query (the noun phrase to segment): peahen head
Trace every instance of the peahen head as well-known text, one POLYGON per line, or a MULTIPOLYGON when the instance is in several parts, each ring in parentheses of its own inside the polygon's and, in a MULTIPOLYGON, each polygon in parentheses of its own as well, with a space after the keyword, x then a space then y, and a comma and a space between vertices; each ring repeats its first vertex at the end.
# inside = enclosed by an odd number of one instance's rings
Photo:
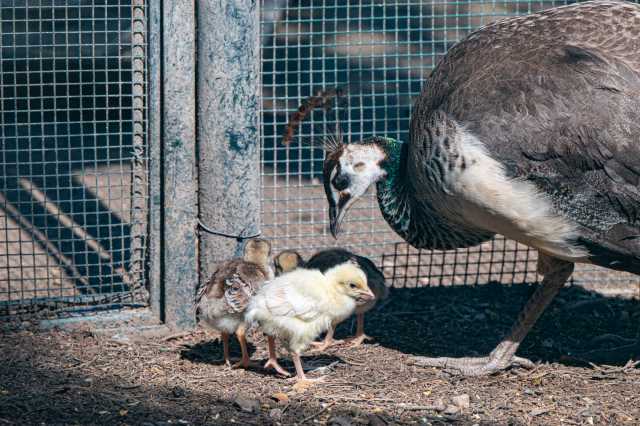
POLYGON ((384 179, 391 173, 395 173, 398 166, 395 154, 400 143, 393 139, 380 137, 372 137, 356 142, 345 143, 338 139, 331 139, 325 142, 326 155, 323 168, 324 186, 325 192, 329 205, 330 229, 333 236, 337 238, 342 220, 348 210, 367 190, 371 185, 384 179))

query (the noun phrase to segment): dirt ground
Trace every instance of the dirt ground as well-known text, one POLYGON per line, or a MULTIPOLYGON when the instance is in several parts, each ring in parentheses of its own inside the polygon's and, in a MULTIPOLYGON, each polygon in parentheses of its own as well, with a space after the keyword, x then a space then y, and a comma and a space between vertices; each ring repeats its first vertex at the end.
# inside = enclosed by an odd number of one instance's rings
MULTIPOLYGON (((482 286, 394 289, 388 301, 366 317, 366 329, 376 340, 357 348, 335 347, 323 353, 308 353, 303 359, 311 377, 324 376, 324 381, 303 391, 295 391, 292 380, 277 377, 257 366, 247 371, 233 370, 221 365, 221 343, 199 330, 185 335, 127 340, 114 332, 102 334, 88 328, 77 331, 5 331, 0 340, 0 424, 134 424, 147 425, 190 424, 293 424, 368 425, 439 424, 473 425, 506 424, 521 425, 640 424, 640 368, 630 366, 626 361, 640 358, 640 303, 636 300, 608 298, 574 286, 564 289, 525 341, 519 353, 539 363, 534 371, 514 370, 486 378, 465 378, 411 365, 410 355, 471 355, 487 353, 507 330, 533 287, 525 285, 506 286, 491 284, 482 286)), ((267 358, 259 332, 253 335, 252 358, 258 366, 267 358)), ((349 334, 354 324, 349 319, 339 329, 338 337, 349 334)), ((285 354, 282 365, 293 370, 285 354)), ((237 357, 238 348, 234 341, 233 352, 237 357)))

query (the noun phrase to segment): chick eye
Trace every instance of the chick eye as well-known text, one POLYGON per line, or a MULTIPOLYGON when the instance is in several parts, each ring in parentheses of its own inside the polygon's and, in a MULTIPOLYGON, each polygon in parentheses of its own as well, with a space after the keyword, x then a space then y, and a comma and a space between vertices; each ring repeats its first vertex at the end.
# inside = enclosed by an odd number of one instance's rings
POLYGON ((358 286, 354 283, 350 283, 349 286, 351 289, 356 289, 357 287, 358 286))
POLYGON ((365 163, 363 162, 359 162, 354 165, 354 169, 356 172, 360 172, 364 170, 365 168, 365 163))

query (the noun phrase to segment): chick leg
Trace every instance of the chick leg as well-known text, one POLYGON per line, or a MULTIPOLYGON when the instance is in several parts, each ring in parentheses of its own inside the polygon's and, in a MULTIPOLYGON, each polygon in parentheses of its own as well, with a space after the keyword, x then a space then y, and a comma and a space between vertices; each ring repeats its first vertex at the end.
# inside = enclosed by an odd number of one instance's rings
POLYGON ((290 376, 291 374, 282 368, 279 364, 277 360, 277 354, 275 348, 275 340, 272 336, 267 336, 269 358, 267 362, 265 363, 264 368, 272 368, 276 370, 276 372, 284 376, 290 376))
POLYGON ((234 364, 231 368, 244 368, 244 369, 248 368, 250 363, 250 359, 248 353, 246 338, 245 334, 246 330, 244 325, 240 325, 236 331, 236 336, 241 346, 242 356, 241 360, 234 364))
POLYGON ((296 377, 298 384, 302 384, 302 385, 310 383, 318 382, 322 381, 322 378, 311 379, 307 378, 304 372, 301 359, 300 354, 296 352, 292 352, 291 355, 296 371, 296 377))
POLYGON ((538 287, 521 312, 516 323, 508 337, 501 342, 487 357, 477 358, 449 358, 445 357, 439 358, 417 357, 411 358, 414 364, 422 366, 439 367, 452 370, 468 376, 477 376, 493 374, 513 366, 520 366, 531 369, 534 365, 530 360, 515 356, 517 349, 530 330, 573 272, 574 264, 569 262, 550 257, 540 253, 538 260, 538 272, 544 276, 542 285, 538 287))
POLYGON ((221 336, 223 344, 223 354, 224 362, 227 366, 231 366, 230 358, 229 343, 229 334, 225 332, 221 332, 221 336))
POLYGON ((357 324, 356 334, 351 338, 346 340, 351 344, 349 345, 353 347, 361 345, 365 340, 372 340, 371 336, 366 335, 364 331, 364 313, 358 313, 356 316, 356 326, 357 324))
POLYGON ((339 344, 343 342, 343 340, 337 340, 333 338, 337 324, 338 323, 332 323, 331 327, 327 331, 325 338, 320 342, 312 342, 311 345, 313 349, 318 351, 322 351, 335 344, 339 344))

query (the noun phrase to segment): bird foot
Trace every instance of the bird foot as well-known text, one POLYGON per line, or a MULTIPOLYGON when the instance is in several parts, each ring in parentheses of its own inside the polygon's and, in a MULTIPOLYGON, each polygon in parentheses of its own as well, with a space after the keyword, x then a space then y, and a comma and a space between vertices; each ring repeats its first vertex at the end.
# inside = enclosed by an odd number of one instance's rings
POLYGON ((242 359, 230 366, 233 369, 240 369, 238 368, 244 369, 248 369, 252 364, 250 360, 248 359, 242 359))
POLYGON ((453 373, 468 376, 482 376, 495 374, 513 367, 521 367, 527 369, 531 369, 536 366, 533 362, 525 358, 514 356, 505 360, 490 356, 474 358, 470 357, 460 358, 439 357, 435 358, 417 356, 410 358, 410 362, 414 365, 425 367, 437 367, 453 373))
POLYGON ((285 370, 284 369, 284 368, 280 366, 276 359, 270 359, 265 363, 264 368, 267 369, 271 368, 273 369, 279 374, 286 377, 290 377, 291 375, 290 373, 285 370))
POLYGON ((319 342, 313 342, 310 344, 313 349, 313 351, 323 351, 330 347, 331 346, 343 343, 344 342, 343 340, 329 339, 324 339, 323 341, 319 342))
POLYGON ((361 345, 366 341, 370 341, 374 339, 366 334, 362 334, 358 336, 355 336, 346 340, 347 344, 348 343, 349 347, 356 347, 361 345))

